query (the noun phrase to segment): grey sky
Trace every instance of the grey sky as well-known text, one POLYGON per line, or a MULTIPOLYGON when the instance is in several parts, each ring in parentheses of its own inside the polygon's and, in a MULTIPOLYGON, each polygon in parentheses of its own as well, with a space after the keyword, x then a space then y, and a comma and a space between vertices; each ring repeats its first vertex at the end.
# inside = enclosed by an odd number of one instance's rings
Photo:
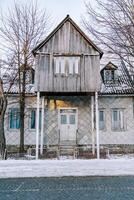
MULTIPOLYGON (((81 15, 85 13, 85 8, 84 1, 86 0, 38 0, 38 2, 41 8, 46 8, 47 12, 51 15, 52 21, 53 19, 54 24, 58 24, 68 13, 79 25, 81 20, 81 15)), ((15 0, 0 0, 0 8, 4 11, 6 12, 8 7, 12 8, 10 7, 13 5, 14 1, 15 0)), ((17 0, 16 2, 24 3, 28 2, 28 0, 17 0)), ((91 1, 93 0, 89 0, 91 1)))
MULTIPOLYGON (((49 28, 48 34, 59 24, 62 19, 66 17, 66 16, 68 13, 73 20, 79 25, 81 26, 81 19, 82 13, 83 15, 85 11, 85 7, 84 2, 87 0, 37 0, 39 6, 42 9, 46 9, 48 15, 50 16, 51 20, 51 29, 49 26, 49 28)), ((3 12, 8 14, 8 8, 10 8, 11 9, 15 2, 23 4, 25 4, 31 1, 31 0, 0 0, 0 8, 2 11, 3 12)), ((34 3, 36 0, 32 0, 34 3)), ((1 49, 0 51, 0 57, 1 55, 1 49)), ((89 0, 92 1, 94 0, 89 0)))

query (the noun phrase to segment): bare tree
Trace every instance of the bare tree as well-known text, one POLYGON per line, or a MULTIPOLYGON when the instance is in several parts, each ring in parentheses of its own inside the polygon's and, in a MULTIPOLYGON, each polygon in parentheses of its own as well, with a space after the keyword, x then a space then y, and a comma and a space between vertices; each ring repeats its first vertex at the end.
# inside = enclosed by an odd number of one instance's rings
POLYGON ((4 131, 4 118, 7 105, 7 99, 4 94, 3 87, 3 83, 1 79, 0 80, 0 153, 2 157, 4 157, 4 153, 6 148, 6 143, 4 131))
POLYGON ((45 10, 39 10, 37 2, 33 3, 31 0, 31 2, 24 5, 25 4, 18 4, 15 2, 13 8, 8 10, 8 15, 1 15, 0 37, 2 38, 2 49, 7 57, 11 57, 10 56, 14 57, 14 63, 15 67, 18 71, 18 76, 17 76, 19 91, 19 95, 20 115, 20 152, 24 152, 24 130, 25 108, 25 102, 26 86, 28 82, 26 78, 27 72, 32 69, 34 61, 33 57, 31 52, 34 47, 39 43, 46 33, 47 28, 47 24, 49 20, 45 10))
POLYGON ((5 62, 4 60, 0 60, 0 71, 3 71, 0 78, 0 155, 3 159, 5 158, 6 148, 6 141, 4 129, 5 114, 7 106, 8 100, 8 95, 14 83, 14 82, 18 75, 18 70, 14 69, 13 71, 14 65, 14 58, 9 58, 11 59, 7 61, 9 62, 5 62))
POLYGON ((99 45, 101 45, 104 50, 104 52, 112 54, 117 57, 122 61, 126 63, 132 70, 134 66, 133 67, 134 49, 134 1, 132 0, 96 0, 95 2, 95 6, 93 7, 90 0, 84 5, 86 6, 87 14, 83 19, 83 22, 85 26, 88 31, 99 45))

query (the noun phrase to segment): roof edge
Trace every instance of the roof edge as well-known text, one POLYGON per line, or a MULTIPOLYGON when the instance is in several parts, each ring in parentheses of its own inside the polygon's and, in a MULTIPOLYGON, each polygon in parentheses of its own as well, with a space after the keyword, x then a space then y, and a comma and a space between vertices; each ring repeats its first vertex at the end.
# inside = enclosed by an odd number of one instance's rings
POLYGON ((45 46, 45 42, 46 44, 50 38, 61 28, 66 21, 70 21, 70 22, 76 29, 84 38, 93 48, 99 52, 100 56, 100 58, 102 57, 103 53, 103 52, 98 46, 93 43, 95 42, 92 42, 89 38, 81 29, 70 17, 68 14, 58 25, 45 39, 32 50, 33 55, 35 56, 35 55, 38 49, 39 50, 44 44, 45 46))

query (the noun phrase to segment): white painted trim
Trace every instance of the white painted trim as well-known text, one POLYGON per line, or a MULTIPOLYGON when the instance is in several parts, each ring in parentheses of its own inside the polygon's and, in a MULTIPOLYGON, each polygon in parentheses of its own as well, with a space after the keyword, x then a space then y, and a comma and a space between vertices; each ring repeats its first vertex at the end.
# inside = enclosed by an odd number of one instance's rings
POLYGON ((98 110, 98 92, 95 92, 95 100, 96 114, 96 139, 97 153, 97 159, 100 159, 100 151, 99 138, 99 123, 98 110))
POLYGON ((75 109, 76 111, 76 132, 78 129, 78 107, 62 107, 58 108, 58 130, 60 130, 60 110, 65 109, 63 110, 75 109))
POLYGON ((95 141, 94 128, 94 96, 91 96, 91 125, 92 139, 92 154, 95 155, 95 141))
POLYGON ((37 92, 37 106, 36 119, 36 161, 38 159, 39 153, 39 109, 40 105, 39 107, 40 103, 40 92, 37 92))
POLYGON ((44 95, 42 98, 42 103, 41 116, 41 135, 40 148, 40 153, 42 156, 43 152, 43 143, 44 129, 44 95))

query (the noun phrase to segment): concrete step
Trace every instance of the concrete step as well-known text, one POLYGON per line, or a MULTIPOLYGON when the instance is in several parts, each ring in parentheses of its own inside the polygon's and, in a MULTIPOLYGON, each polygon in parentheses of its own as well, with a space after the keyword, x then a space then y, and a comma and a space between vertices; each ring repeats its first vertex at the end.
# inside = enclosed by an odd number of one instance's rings
POLYGON ((61 142, 60 140, 60 145, 62 146, 65 145, 63 146, 68 146, 72 145, 72 146, 76 145, 76 141, 74 140, 62 140, 61 142))
POLYGON ((60 146, 59 149, 72 149, 72 150, 76 147, 74 146, 60 146))
POLYGON ((75 158, 77 154, 77 151, 75 147, 77 146, 75 145, 76 146, 72 145, 74 146, 70 145, 67 145, 63 146, 63 145, 59 147, 59 156, 73 156, 75 158))

